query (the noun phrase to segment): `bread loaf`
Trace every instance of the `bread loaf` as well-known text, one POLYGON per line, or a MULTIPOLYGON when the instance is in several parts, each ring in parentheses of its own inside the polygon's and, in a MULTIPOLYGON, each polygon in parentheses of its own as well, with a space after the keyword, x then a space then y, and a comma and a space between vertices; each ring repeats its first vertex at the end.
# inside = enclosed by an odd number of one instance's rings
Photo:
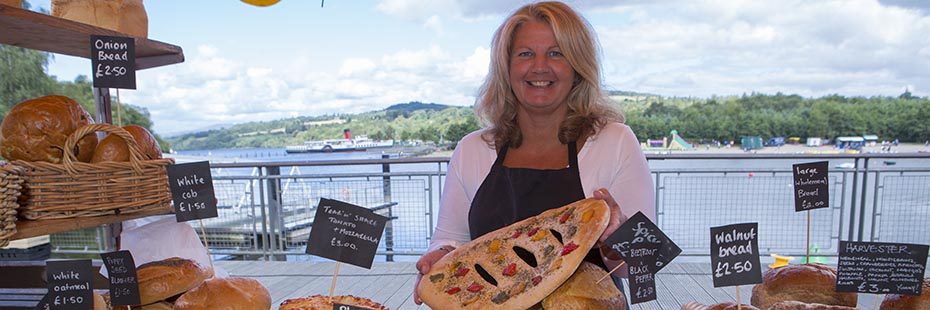
POLYGON ((224 309, 229 310, 270 310, 272 301, 268 290, 260 283, 252 278, 216 278, 207 280, 197 287, 183 294, 175 301, 174 310, 224 309))
POLYGON ((858 308, 844 306, 826 305, 818 303, 807 303, 796 301, 781 301, 772 305, 768 310, 855 310, 858 308))
POLYGON ((585 199, 560 208, 552 209, 508 226, 486 234, 452 251, 436 262, 422 279, 416 289, 422 300, 434 309, 525 309, 541 301, 555 290, 573 274, 606 227, 609 219, 609 209, 602 199, 585 199))
MULTIPOLYGON (((28 100, 22 102, 13 107, 0 124, 0 154, 7 160, 41 161, 53 163, 61 163, 64 145, 69 135, 82 126, 92 124, 93 120, 90 115, 79 103, 65 96, 51 95, 28 100)), ((74 153, 79 161, 89 162, 97 142, 96 135, 87 135, 78 141, 74 153)))
MULTIPOLYGON (((110 162, 125 162, 129 161, 129 149, 125 141, 120 137, 116 135, 110 134, 100 141, 93 152, 93 156, 90 163, 110 162)), ((162 153, 159 145, 152 134, 148 130, 143 127, 135 125, 128 125, 121 128, 125 130, 133 137, 136 144, 142 153, 142 156, 144 160, 158 159, 162 157, 162 153)))
POLYGON ((739 305, 733 302, 723 302, 709 306, 704 305, 700 303, 694 302, 690 302, 682 306, 680 310, 736 310, 740 309, 751 310, 758 310, 760 309, 750 305, 743 304, 739 305))
POLYGON ((208 278, 213 276, 212 270, 203 267, 194 261, 187 259, 175 257, 164 260, 152 262, 144 264, 138 267, 137 272, 141 301, 142 306, 158 302, 168 298, 188 291, 198 286, 208 278))
POLYGON ((0 4, 18 8, 21 8, 22 0, 0 0, 0 4))
POLYGON ((386 310, 389 309, 380 304, 369 299, 348 295, 325 296, 319 295, 309 296, 311 297, 288 299, 281 303, 279 310, 332 310, 336 304, 348 305, 364 309, 377 310, 386 310))
POLYGON ((51 7, 53 16, 112 30, 137 37, 146 38, 148 30, 148 21, 142 0, 52 0, 51 7))
POLYGON ((774 304, 781 301, 798 301, 806 303, 817 303, 827 305, 833 305, 855 307, 857 303, 857 293, 844 293, 835 291, 836 279, 836 271, 831 267, 819 264, 804 264, 802 265, 791 265, 775 269, 768 269, 763 276, 763 282, 754 286, 752 291, 751 304, 761 309, 767 309, 774 304))
POLYGON ((930 309, 930 278, 925 278, 922 285, 922 293, 916 296, 912 295, 890 294, 885 295, 884 299, 880 307, 881 310, 896 310, 898 309, 903 310, 930 309))
POLYGON ((589 262, 583 262, 571 277, 567 280, 552 293, 542 301, 543 309, 550 310, 556 309, 575 310, 592 309, 615 310, 627 310, 627 304, 624 296, 609 277, 597 284, 597 280, 608 274, 605 270, 589 262))

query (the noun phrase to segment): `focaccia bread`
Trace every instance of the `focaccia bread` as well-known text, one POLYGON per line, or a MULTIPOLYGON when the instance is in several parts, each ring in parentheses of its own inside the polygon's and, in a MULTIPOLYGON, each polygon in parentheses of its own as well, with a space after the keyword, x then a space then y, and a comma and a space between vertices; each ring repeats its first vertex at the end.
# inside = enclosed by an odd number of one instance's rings
POLYGON ((607 226, 610 214, 609 208, 602 199, 585 199, 562 207, 546 211, 538 215, 486 234, 450 252, 432 266, 431 271, 420 281, 417 292, 421 299, 433 309, 526 309, 539 302, 555 290, 572 275, 607 226))
POLYGON ((280 305, 279 310, 332 310, 334 304, 349 305, 366 309, 379 310, 386 310, 389 309, 380 304, 369 299, 348 295, 327 296, 319 295, 314 295, 310 297, 290 299, 286 300, 280 305))

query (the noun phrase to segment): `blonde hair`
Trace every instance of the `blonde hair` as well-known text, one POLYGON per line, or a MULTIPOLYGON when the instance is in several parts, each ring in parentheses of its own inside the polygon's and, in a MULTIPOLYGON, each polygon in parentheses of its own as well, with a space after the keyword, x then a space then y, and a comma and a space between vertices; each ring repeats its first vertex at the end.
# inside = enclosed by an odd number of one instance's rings
POLYGON ((598 130, 611 121, 623 122, 623 116, 612 107, 602 89, 598 55, 599 51, 596 36, 587 21, 567 5, 560 2, 548 1, 525 5, 510 15, 494 34, 491 46, 491 58, 489 72, 484 83, 480 89, 475 108, 475 112, 484 125, 489 129, 483 138, 494 148, 508 144, 513 147, 519 147, 522 143, 522 137, 516 117, 518 103, 509 80, 509 66, 515 32, 520 26, 529 21, 534 20, 545 22, 552 28, 557 44, 576 74, 576 80, 567 98, 568 112, 565 120, 560 125, 559 140, 564 144, 577 140, 584 136, 596 134, 598 130))

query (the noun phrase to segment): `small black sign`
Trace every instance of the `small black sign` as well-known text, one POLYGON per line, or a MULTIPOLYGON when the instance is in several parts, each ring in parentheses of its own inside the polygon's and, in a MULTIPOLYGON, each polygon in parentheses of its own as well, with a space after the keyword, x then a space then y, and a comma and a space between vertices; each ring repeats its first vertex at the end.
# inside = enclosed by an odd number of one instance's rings
POLYGON ((625 260, 628 266, 630 289, 631 304, 636 304, 657 299, 655 284, 655 274, 657 270, 656 260, 660 251, 659 244, 649 243, 637 243, 628 251, 628 255, 625 260))
POLYGON ((336 200, 321 198, 313 222, 306 253, 323 257, 365 268, 370 269, 387 220, 388 218, 377 214, 365 208, 336 200))
POLYGON ((744 223, 710 228, 710 234, 711 240, 710 245, 712 274, 714 287, 733 286, 762 283, 762 275, 758 252, 757 223, 744 223))
POLYGON ((107 269, 109 280, 109 287, 111 303, 114 305, 137 305, 141 303, 135 263, 130 252, 126 250, 100 254, 107 269))
POLYGON ((135 44, 135 39, 130 37, 123 37, 91 35, 90 39, 91 47, 91 60, 93 69, 93 87, 110 88, 136 89, 135 44))
POLYGON ((368 308, 363 308, 350 305, 346 305, 335 303, 333 305, 333 310, 368 310, 368 308))
MULTIPOLYGON (((47 297, 42 300, 46 300, 51 309, 74 310, 84 310, 93 308, 93 296, 92 289, 93 271, 91 260, 64 260, 60 261, 48 261, 46 267, 48 287, 47 297)), ((44 306, 40 303, 40 307, 44 306)))
POLYGON ((606 241, 612 250, 617 252, 623 257, 627 259, 631 248, 640 247, 639 244, 655 244, 658 248, 658 256, 655 260, 655 273, 660 270, 681 253, 682 250, 671 240, 647 217, 641 212, 637 212, 615 231, 606 241))
POLYGON ((921 293, 928 253, 928 245, 892 243, 864 242, 854 242, 840 241, 838 262, 836 291, 881 294, 897 294, 920 295, 921 293))
POLYGON ((174 205, 177 222, 184 222, 197 219, 213 218, 218 216, 215 195, 209 161, 198 162, 172 165, 167 167, 167 174, 174 205))
POLYGON ((829 207, 829 188, 828 169, 829 165, 827 161, 816 162, 793 165, 794 192, 796 212, 829 207))

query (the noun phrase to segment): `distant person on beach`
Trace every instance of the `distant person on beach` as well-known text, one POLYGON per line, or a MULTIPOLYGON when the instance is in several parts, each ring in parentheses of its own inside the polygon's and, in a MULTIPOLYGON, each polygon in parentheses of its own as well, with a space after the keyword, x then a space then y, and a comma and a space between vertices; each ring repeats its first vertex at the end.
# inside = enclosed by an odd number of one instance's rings
MULTIPOLYGON (((623 116, 612 108, 602 88, 596 37, 590 25, 570 7, 560 2, 540 2, 523 6, 508 17, 496 32, 492 41, 490 71, 479 93, 475 109, 485 128, 469 134, 461 140, 452 155, 440 205, 437 226, 427 252, 416 264, 421 275, 427 273, 435 262, 458 246, 485 234, 545 211, 589 197, 605 200, 611 209, 610 224, 586 259, 604 268, 616 266, 621 262, 599 245, 629 217, 640 211, 652 219, 655 215, 652 177, 636 136, 623 122, 623 116)), ((622 289, 622 282, 615 278, 614 282, 622 289)))

